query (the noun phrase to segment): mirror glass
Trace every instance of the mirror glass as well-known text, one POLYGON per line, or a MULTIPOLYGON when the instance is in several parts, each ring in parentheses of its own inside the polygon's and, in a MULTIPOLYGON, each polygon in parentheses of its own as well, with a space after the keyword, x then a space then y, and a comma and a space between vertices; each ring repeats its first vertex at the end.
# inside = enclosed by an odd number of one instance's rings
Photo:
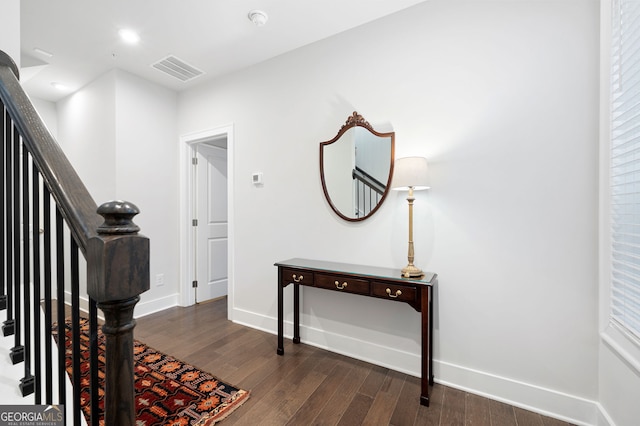
POLYGON ((368 122, 355 111, 339 131, 336 137, 329 141, 320 143, 320 169, 323 188, 326 199, 336 214, 348 221, 358 221, 366 219, 376 212, 386 197, 393 172, 395 132, 381 133, 374 130, 368 122))

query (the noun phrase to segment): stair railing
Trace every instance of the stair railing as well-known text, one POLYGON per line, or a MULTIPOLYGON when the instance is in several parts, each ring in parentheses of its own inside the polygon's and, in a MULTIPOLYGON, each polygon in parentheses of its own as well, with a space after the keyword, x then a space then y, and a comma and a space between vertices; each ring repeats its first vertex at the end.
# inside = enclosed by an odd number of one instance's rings
POLYGON ((2 248, 5 257, 0 263, 3 284, 0 290, 0 309, 7 310, 7 320, 1 325, 4 336, 14 335, 15 343, 9 355, 13 364, 24 363, 24 377, 18 385, 23 395, 35 394, 35 404, 66 404, 65 374, 71 371, 73 399, 73 424, 80 424, 81 400, 90 400, 90 425, 98 425, 101 376, 98 369, 98 308, 104 313, 102 329, 105 339, 104 362, 104 425, 135 425, 133 350, 134 307, 142 293, 149 289, 149 241, 131 219, 139 212, 134 204, 115 200, 98 206, 39 116, 19 82, 19 71, 11 58, 0 50, 0 92, 3 147, 4 179, 0 193, 3 199, 2 248), (89 323, 89 344, 82 343, 80 336, 80 253, 86 261, 86 294, 89 323), (57 366, 53 366, 52 332, 54 309, 57 309, 57 366), (88 387, 81 379, 81 359, 89 359, 90 370, 88 387), (69 309, 71 313, 71 343, 66 341, 64 324, 69 309), (66 363, 65 349, 71 348, 72 360, 66 363), (56 394, 52 377, 56 368, 58 373, 56 394), (50 211, 52 201, 56 212, 50 211))
POLYGON ((355 211, 356 217, 362 217, 367 215, 377 206, 385 191, 385 185, 363 170, 356 166, 352 171, 352 178, 354 183, 355 211))

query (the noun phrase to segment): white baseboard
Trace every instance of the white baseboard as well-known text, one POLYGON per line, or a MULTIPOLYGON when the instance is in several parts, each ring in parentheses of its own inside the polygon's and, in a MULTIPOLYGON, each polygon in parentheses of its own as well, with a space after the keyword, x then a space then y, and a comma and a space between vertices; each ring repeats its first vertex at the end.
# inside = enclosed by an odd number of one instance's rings
MULTIPOLYGON (((134 317, 138 318, 158 312, 179 305, 179 301, 180 297, 179 293, 174 293, 174 294, 160 298, 147 301, 142 301, 136 304, 134 313, 134 317)), ((80 310, 87 313, 89 309, 88 297, 86 295, 80 297, 79 300, 80 310)), ((71 305, 71 293, 66 291, 65 292, 65 303, 71 305)), ((98 318, 104 319, 103 315, 98 310, 98 318)))
MULTIPOLYGON (((301 340, 306 344, 336 353, 388 368, 420 378, 420 356, 393 348, 365 341, 359 339, 302 325, 300 327, 301 340)), ((233 315, 233 322, 270 333, 275 335, 277 328, 277 321, 273 318, 235 308, 233 315)), ((293 326, 291 322, 285 321, 284 336, 290 340, 293 336, 293 326)), ((274 336, 274 354, 276 350, 277 340, 274 336)))
POLYGON ((142 301, 137 304, 135 308, 135 318, 140 318, 175 306, 179 306, 180 298, 180 293, 174 293, 174 294, 160 298, 147 301, 142 301))
POLYGON ((436 381, 445 385, 496 400, 531 411, 579 425, 598 425, 599 408, 597 402, 573 395, 521 381, 453 364, 440 360, 434 360, 434 369, 436 381))
MULTIPOLYGON (((82 294, 79 298, 79 305, 80 311, 87 313, 89 312, 89 300, 88 296, 82 294)), ((71 306, 72 302, 72 293, 68 290, 65 289, 64 296, 65 294, 65 304, 71 306)), ((98 316, 100 319, 104 319, 101 314, 102 313, 98 312, 98 316)))
POLYGON ((596 425, 599 426, 615 426, 615 423, 608 413, 600 403, 597 403, 598 411, 598 417, 596 425))
MULTIPOLYGON (((551 389, 469 368, 434 359, 434 372, 436 382, 482 396, 578 425, 612 426, 605 412, 597 402, 551 389)), ((359 340, 349 336, 326 332, 300 324, 301 339, 303 343, 418 377, 420 373, 420 354, 409 353, 368 341, 359 340)), ((277 319, 238 308, 233 308, 233 322, 274 334, 277 330, 277 319)), ((284 336, 291 339, 293 327, 291 322, 285 321, 284 336)), ((276 350, 277 341, 274 336, 274 354, 276 350)))

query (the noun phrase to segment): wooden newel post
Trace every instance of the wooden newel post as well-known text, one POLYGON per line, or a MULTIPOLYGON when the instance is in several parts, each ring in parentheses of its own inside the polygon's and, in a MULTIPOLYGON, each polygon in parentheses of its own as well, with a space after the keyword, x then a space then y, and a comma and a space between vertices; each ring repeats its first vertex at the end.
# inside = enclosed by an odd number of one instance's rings
POLYGON ((104 222, 98 229, 98 236, 89 240, 87 253, 88 267, 88 279, 87 292, 104 314, 105 322, 102 329, 106 339, 105 358, 105 425, 135 426, 135 417, 133 355, 133 331, 135 324, 133 313, 135 305, 139 300, 139 295, 150 288, 149 269, 149 239, 138 234, 139 229, 131 219, 140 212, 135 205, 122 201, 111 201, 100 206, 97 212, 104 217, 104 222))

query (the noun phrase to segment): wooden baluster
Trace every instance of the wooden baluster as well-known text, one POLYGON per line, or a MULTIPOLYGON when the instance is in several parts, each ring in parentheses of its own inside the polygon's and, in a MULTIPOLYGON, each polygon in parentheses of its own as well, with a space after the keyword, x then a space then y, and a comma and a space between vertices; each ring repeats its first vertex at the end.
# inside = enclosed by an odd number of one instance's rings
POLYGON ((5 266, 5 274, 6 292, 0 300, 0 307, 7 310, 6 319, 2 326, 3 335, 6 336, 13 334, 13 252, 13 220, 12 216, 13 212, 13 192, 12 147, 11 130, 13 126, 11 120, 7 111, 5 109, 5 127, 4 138, 5 160, 5 201, 4 210, 6 223, 5 228, 5 258, 4 262, 5 266))
POLYGON ((35 377, 31 374, 32 328, 31 317, 32 313, 31 304, 31 294, 30 289, 31 275, 30 260, 31 262, 30 216, 31 182, 30 184, 29 153, 23 144, 22 147, 22 182, 21 186, 22 200, 22 248, 23 252, 22 259, 23 279, 22 283, 23 291, 23 296, 22 300, 23 308, 23 331, 24 339, 23 352, 24 376, 20 381, 19 387, 23 396, 29 395, 33 393, 35 389, 35 377))
MULTIPOLYGON (((99 384, 98 345, 98 333, 97 329, 98 323, 96 302, 90 298, 89 301, 89 325, 90 347, 90 353, 89 357, 90 361, 90 384, 99 384)), ((99 387, 97 386, 90 385, 90 413, 99 413, 99 387)), ((99 416, 91 414, 89 426, 99 426, 99 416)))
POLYGON ((40 238, 43 231, 40 227, 40 199, 41 195, 40 182, 40 175, 35 163, 32 163, 32 228, 31 232, 33 236, 32 248, 33 270, 32 274, 33 280, 33 321, 35 376, 34 386, 35 388, 35 404, 39 405, 42 404, 42 385, 43 381, 42 368, 42 359, 41 318, 41 308, 40 304, 41 298, 41 263, 40 238))
POLYGON ((81 332, 80 327, 80 298, 79 259, 79 251, 77 243, 73 237, 71 237, 69 243, 70 264, 69 272, 71 284, 71 341, 72 355, 71 359, 72 371, 71 377, 72 381, 73 409, 73 425, 81 425, 81 412, 82 408, 81 397, 81 351, 80 336, 81 332))
POLYGON ((98 213, 103 216, 105 221, 98 229, 99 236, 89 239, 87 254, 88 268, 88 279, 87 292, 106 316, 102 329, 106 339, 105 360, 105 424, 127 426, 135 424, 133 353, 133 331, 135 324, 133 313, 135 305, 139 300, 139 295, 150 288, 149 271, 149 239, 138 234, 139 228, 131 220, 139 211, 135 205, 120 200, 102 204, 98 209, 98 213))
POLYGON ((56 270, 56 300, 58 337, 57 346, 57 350, 58 392, 59 404, 66 405, 66 380, 64 379, 66 374, 66 340, 65 317, 65 278, 64 237, 64 222, 62 214, 58 206, 56 207, 55 222, 55 248, 56 270))
POLYGON ((46 186, 43 186, 43 205, 44 253, 44 299, 45 361, 45 402, 48 406, 53 403, 53 365, 52 326, 53 319, 52 308, 52 272, 51 239, 51 202, 50 193, 46 186))
MULTIPOLYGON (((0 310, 5 310, 7 306, 7 297, 5 284, 11 281, 5 279, 5 273, 8 271, 8 263, 7 256, 9 252, 3 253, 3 258, 0 262, 0 310), (5 269, 5 264, 7 264, 7 271, 5 269)), ((2 137, 2 157, 4 157, 7 147, 7 141, 10 136, 10 125, 11 121, 7 111, 6 111, 2 102, 0 102, 1 107, 0 109, 2 117, 2 128, 0 137, 2 137)), ((5 204, 6 199, 5 190, 5 186, 6 182, 3 177, 2 183, 0 186, 1 195, 0 196, 0 203, 2 203, 2 216, 1 220, 5 221, 6 215, 7 204, 5 204)), ((4 221, 0 226, 0 244, 10 240, 5 237, 5 232, 4 221)), ((10 173, 7 169, 6 174, 10 173)))
POLYGON ((14 365, 24 360, 24 347, 21 342, 22 312, 22 290, 21 238, 23 238, 20 225, 21 209, 20 201, 21 187, 20 183, 21 165, 20 139, 14 125, 13 132, 13 173, 14 173, 13 186, 13 264, 14 271, 12 286, 13 284, 13 302, 14 312, 13 323, 14 345, 10 350, 10 359, 14 365))

